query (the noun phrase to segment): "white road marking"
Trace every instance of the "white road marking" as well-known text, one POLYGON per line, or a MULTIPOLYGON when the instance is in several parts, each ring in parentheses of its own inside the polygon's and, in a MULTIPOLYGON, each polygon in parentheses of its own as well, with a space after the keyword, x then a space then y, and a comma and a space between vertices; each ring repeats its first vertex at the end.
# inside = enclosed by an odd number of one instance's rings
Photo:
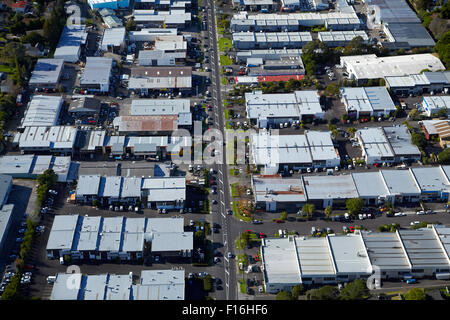
POLYGON ((225 204, 222 200, 221 202, 225 207, 225 204))
POLYGON ((225 272, 225 273, 229 275, 229 273, 226 269, 225 272))
POLYGON ((219 181, 222 185, 223 183, 223 181, 219 179, 219 181))

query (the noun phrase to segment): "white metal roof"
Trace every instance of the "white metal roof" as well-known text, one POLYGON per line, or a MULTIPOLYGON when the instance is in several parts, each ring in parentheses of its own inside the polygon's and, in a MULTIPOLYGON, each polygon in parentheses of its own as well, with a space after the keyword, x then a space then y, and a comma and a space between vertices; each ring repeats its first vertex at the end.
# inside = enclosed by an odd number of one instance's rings
POLYGON ((21 124, 22 127, 37 126, 52 126, 57 125, 60 112, 63 102, 62 96, 51 96, 37 95, 33 96, 25 113, 23 120, 21 124))
POLYGON ((304 184, 306 191, 308 199, 345 199, 354 198, 358 197, 358 193, 351 175, 338 175, 334 176, 303 176, 304 184))
POLYGON ((337 273, 341 274, 362 273, 371 274, 372 270, 371 264, 363 242, 361 236, 357 235, 355 236, 332 236, 328 237, 337 273))

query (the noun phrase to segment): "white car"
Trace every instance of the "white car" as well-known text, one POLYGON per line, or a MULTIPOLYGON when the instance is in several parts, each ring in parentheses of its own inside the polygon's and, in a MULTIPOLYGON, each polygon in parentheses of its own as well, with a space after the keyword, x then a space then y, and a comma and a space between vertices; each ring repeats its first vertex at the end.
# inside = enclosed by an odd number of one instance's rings
POLYGON ((418 215, 423 215, 426 213, 422 210, 415 213, 418 215))
POLYGON ((247 195, 251 195, 251 190, 249 189, 247 189, 247 195))
POLYGON ((360 214, 358 215, 359 219, 359 220, 363 220, 364 219, 362 214, 360 214))
POLYGON ((395 213, 394 216, 399 217, 405 216, 407 215, 403 212, 397 212, 399 213, 395 213))
POLYGON ((420 224, 420 221, 414 221, 409 224, 412 226, 420 224))

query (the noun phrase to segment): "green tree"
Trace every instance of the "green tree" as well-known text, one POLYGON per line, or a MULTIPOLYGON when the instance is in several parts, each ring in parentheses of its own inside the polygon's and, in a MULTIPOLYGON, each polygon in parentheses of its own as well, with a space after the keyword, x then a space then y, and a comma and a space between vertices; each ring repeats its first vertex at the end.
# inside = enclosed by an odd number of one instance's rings
POLYGON ((340 293, 337 287, 327 285, 322 287, 318 289, 313 289, 309 291, 309 294, 310 300, 338 300, 340 297, 340 293))
POLYGON ((450 148, 446 148, 441 152, 439 153, 438 158, 440 164, 450 164, 450 148))
POLYGON ((335 96, 339 95, 340 91, 339 86, 334 83, 329 83, 331 84, 327 85, 325 89, 327 93, 331 96, 335 96))
POLYGON ((281 212, 280 217, 281 220, 286 220, 288 215, 286 211, 282 211, 284 212, 281 212))
POLYGON ((356 133, 356 129, 355 127, 351 127, 347 129, 347 132, 352 136, 356 133))
POLYGON ((415 108, 414 108, 409 112, 408 116, 410 119, 414 121, 419 119, 420 115, 418 110, 415 108))
POLYGON ((292 300, 292 297, 290 293, 286 291, 282 291, 278 292, 276 296, 276 300, 292 300))
POLYGON ((247 231, 246 231, 242 233, 240 237, 241 242, 241 246, 243 247, 247 247, 249 245, 250 237, 250 233, 247 231))
POLYGON ((302 210, 303 214, 309 217, 313 217, 312 216, 315 210, 315 205, 313 204, 307 204, 309 203, 305 204, 302 208, 302 210))
POLYGON ((450 19, 450 2, 446 2, 441 8, 440 15, 442 19, 450 19))
POLYGON ((34 46, 38 43, 41 43, 45 41, 45 38, 40 35, 40 34, 36 32, 32 32, 22 37, 21 40, 22 43, 29 43, 33 46, 34 46))
POLYGON ((349 212, 350 215, 355 215, 361 212, 362 209, 364 205, 364 201, 360 198, 351 198, 353 199, 348 199, 346 202, 346 207, 349 212))
POLYGON ((327 206, 324 211, 325 215, 328 217, 330 217, 332 213, 332 208, 331 206, 327 206))
POLYGON ((405 300, 426 300, 427 298, 425 293, 423 289, 419 288, 412 288, 406 293, 404 295, 405 300))
POLYGON ((434 51, 438 53, 440 61, 441 60, 442 61, 446 68, 450 68, 450 31, 445 32, 443 35, 436 44, 434 48, 434 51))
POLYGON ((413 144, 414 144, 421 149, 423 149, 426 147, 427 143, 425 136, 421 133, 419 133, 413 132, 411 135, 411 140, 413 144))
POLYGON ((203 287, 204 291, 208 292, 212 291, 212 277, 210 275, 206 275, 203 279, 203 287))
POLYGON ((135 31, 136 29, 137 24, 136 23, 133 18, 132 18, 128 20, 126 24, 126 31, 135 31))
POLYGON ((348 283, 347 284, 341 291, 341 299, 344 300, 361 300, 365 298, 369 295, 369 289, 368 289, 365 281, 361 279, 356 279, 355 281, 348 283))
POLYGON ((303 294, 304 294, 305 290, 303 285, 301 284, 296 284, 292 289, 291 295, 293 300, 298 300, 299 296, 303 294))
POLYGON ((440 117, 447 117, 447 112, 448 112, 447 108, 443 107, 445 108, 441 108, 437 113, 437 116, 440 117))

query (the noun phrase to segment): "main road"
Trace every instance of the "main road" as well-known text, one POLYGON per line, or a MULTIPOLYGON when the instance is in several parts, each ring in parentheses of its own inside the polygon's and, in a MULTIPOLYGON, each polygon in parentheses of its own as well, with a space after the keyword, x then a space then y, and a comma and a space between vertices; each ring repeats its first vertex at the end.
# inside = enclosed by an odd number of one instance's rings
MULTIPOLYGON (((228 178, 228 172, 225 157, 225 149, 222 144, 219 157, 223 157, 223 162, 212 165, 217 175, 217 205, 212 205, 212 216, 213 222, 217 223, 221 226, 220 233, 213 233, 213 242, 223 244, 222 273, 223 285, 225 296, 218 291, 216 293, 216 298, 222 300, 237 300, 238 296, 237 292, 236 267, 236 263, 234 258, 228 258, 228 252, 234 253, 234 241, 239 234, 238 228, 235 228, 237 220, 226 212, 231 209, 228 178)), ((216 10, 214 0, 207 0, 207 4, 206 8, 207 12, 207 36, 210 43, 211 85, 211 91, 213 111, 213 127, 222 131, 225 138, 225 128, 223 104, 221 89, 221 78, 219 58, 218 39, 216 23, 216 10)))

